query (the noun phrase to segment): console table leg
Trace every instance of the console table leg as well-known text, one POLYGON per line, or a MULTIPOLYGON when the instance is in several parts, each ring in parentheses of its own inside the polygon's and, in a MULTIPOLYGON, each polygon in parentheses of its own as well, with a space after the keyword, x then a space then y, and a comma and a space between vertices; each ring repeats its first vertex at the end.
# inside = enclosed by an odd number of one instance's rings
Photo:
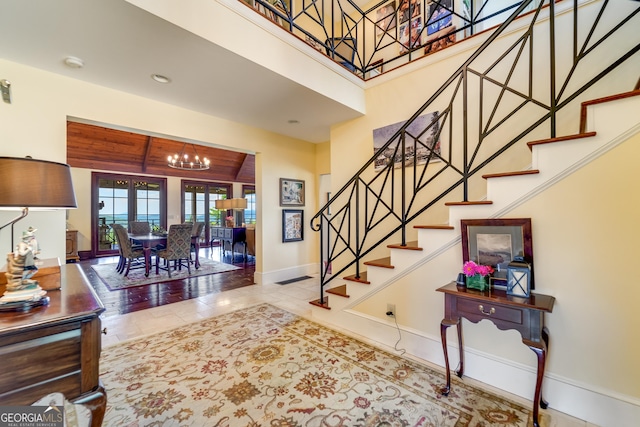
POLYGON ((464 356, 463 351, 462 328, 462 322, 458 319, 457 328, 458 341, 459 351, 459 368, 456 372, 457 376, 460 378, 462 378, 464 371, 464 356))
POLYGON ((548 331, 543 327, 542 336, 542 343, 537 343, 527 342, 527 344, 531 350, 535 352, 537 356, 537 374, 535 391, 533 401, 533 421, 534 427, 539 427, 539 407, 547 408, 548 404, 542 397, 542 383, 544 376, 547 349, 548 337, 548 331))
POLYGON ((448 356, 447 339, 446 332, 448 328, 453 325, 458 325, 458 336, 460 341, 461 337, 461 333, 460 328, 459 321, 452 321, 447 319, 443 319, 441 323, 441 338, 443 349, 445 365, 446 383, 445 387, 441 390, 441 394, 447 396, 450 391, 450 386, 451 378, 449 362, 448 356))
MULTIPOLYGON (((543 327, 542 332, 542 338, 545 344, 546 351, 548 351, 549 347, 549 338, 548 329, 545 327, 543 327)), ((542 397, 542 393, 541 391, 540 400, 540 405, 543 409, 547 409, 548 405, 548 402, 542 397)))

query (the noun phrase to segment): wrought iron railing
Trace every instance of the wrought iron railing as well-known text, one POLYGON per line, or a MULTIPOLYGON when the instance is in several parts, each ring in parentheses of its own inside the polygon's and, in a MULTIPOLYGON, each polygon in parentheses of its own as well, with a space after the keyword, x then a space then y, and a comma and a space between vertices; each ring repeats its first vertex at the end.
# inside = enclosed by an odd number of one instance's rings
MULTIPOLYGON (((292 5, 292 0, 242 0, 276 23, 343 65, 360 77, 366 79, 396 68, 498 25, 524 2, 514 0, 383 0, 364 10, 353 0, 303 0, 292 5)), ((521 13, 527 12, 528 8, 520 8, 521 13)))
MULTIPOLYGON (((534 0, 523 2, 428 100, 409 120, 401 124, 360 169, 311 220, 311 228, 319 232, 322 248, 320 301, 324 302, 324 287, 333 279, 347 272, 360 278, 363 258, 385 242, 407 244, 407 227, 430 209, 446 200, 467 201, 480 199, 486 190, 479 172, 496 172, 494 167, 527 167, 519 159, 529 158, 523 139, 532 140, 555 137, 559 127, 562 132, 578 131, 559 126, 559 121, 573 123, 560 111, 580 101, 580 95, 608 95, 612 77, 595 85, 640 51, 640 33, 636 30, 640 5, 630 1, 594 1, 580 7, 577 0, 559 5, 536 0, 531 14, 516 19, 534 0), (556 27, 572 28, 572 37, 556 38, 556 27), (501 46, 507 45, 507 49, 497 49, 493 43, 499 39, 501 46), (516 26, 523 29, 518 32, 510 31, 516 26)), ((632 89, 638 75, 629 75, 628 90, 632 89)))

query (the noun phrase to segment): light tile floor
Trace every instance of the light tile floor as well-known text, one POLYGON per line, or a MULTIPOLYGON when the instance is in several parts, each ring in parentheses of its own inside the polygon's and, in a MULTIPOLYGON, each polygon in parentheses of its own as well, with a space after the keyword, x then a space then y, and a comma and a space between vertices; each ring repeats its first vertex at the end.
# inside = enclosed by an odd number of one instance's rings
MULTIPOLYGON (((307 318, 312 318, 310 301, 318 298, 319 282, 317 278, 313 278, 285 285, 274 284, 249 286, 163 306, 122 315, 112 316, 102 319, 102 326, 107 328, 107 334, 102 337, 103 348, 121 342, 170 329, 207 318, 266 302, 307 318)), ((598 427, 554 410, 549 409, 540 411, 550 416, 543 418, 542 427, 598 427), (550 419, 549 424, 544 421, 550 419)), ((531 405, 530 401, 465 377, 466 381, 527 406, 531 405)), ((362 341, 371 343, 391 352, 395 352, 393 348, 377 343, 373 343, 365 337, 354 336, 362 341)), ((421 361, 419 362, 434 366, 430 362, 421 361)), ((433 366, 438 370, 442 367, 433 366)), ((312 320, 318 321, 317 317, 312 320)), ((344 331, 350 335, 355 335, 344 331)))

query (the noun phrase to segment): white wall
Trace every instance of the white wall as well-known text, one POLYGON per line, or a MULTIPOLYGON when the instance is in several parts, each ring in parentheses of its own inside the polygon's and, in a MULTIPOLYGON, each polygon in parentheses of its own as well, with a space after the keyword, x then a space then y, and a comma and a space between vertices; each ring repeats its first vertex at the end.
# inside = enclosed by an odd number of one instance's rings
MULTIPOLYGON (((0 59, 1 76, 12 81, 12 104, 0 103, 0 125, 2 129, 2 142, 0 155, 20 157, 30 155, 36 158, 66 162, 66 117, 75 117, 136 130, 148 131, 256 153, 256 179, 258 212, 256 281, 260 284, 316 272, 318 246, 316 233, 306 232, 304 242, 282 243, 278 186, 280 177, 292 178, 305 180, 309 192, 316 188, 315 145, 309 143, 216 118, 39 70, 0 59), (267 250, 263 251, 258 242, 268 242, 267 250)), ((65 212, 34 213, 15 227, 17 236, 30 225, 38 228, 37 236, 42 248, 42 257, 65 257, 65 212)), ((83 246, 88 235, 87 223, 89 214, 90 192, 89 172, 75 169, 73 175, 79 209, 70 215, 70 223, 81 232, 80 242, 83 246)), ((180 200, 179 180, 169 179, 169 210, 179 219, 180 200)), ((316 198, 309 193, 304 210, 307 218, 316 210, 316 198)), ((9 250, 9 233, 4 230, 0 236, 0 246, 9 250)), ((0 212, 0 220, 5 222, 14 217, 15 213, 0 212)))

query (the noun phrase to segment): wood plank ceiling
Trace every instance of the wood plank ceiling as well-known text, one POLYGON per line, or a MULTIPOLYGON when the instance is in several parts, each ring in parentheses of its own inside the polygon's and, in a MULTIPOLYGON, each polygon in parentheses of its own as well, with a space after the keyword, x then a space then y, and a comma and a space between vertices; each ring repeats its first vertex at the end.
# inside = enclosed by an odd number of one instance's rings
POLYGON ((255 155, 200 145, 187 144, 185 149, 184 142, 129 132, 93 125, 67 121, 67 163, 72 167, 136 174, 146 174, 160 176, 172 176, 195 180, 234 182, 249 184, 255 184, 255 155), (211 162, 210 169, 202 171, 186 171, 170 168, 167 164, 167 156, 181 153, 183 149, 192 159, 196 153, 202 158, 207 157, 211 162))

